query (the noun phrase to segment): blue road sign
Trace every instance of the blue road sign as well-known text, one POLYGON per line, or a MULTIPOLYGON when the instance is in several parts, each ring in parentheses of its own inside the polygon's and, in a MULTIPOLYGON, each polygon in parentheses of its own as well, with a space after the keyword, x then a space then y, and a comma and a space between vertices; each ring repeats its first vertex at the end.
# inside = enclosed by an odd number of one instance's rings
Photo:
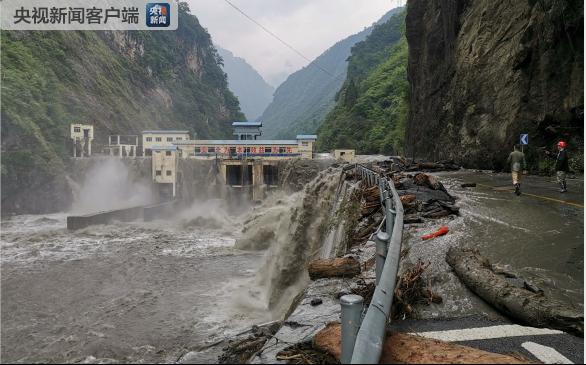
POLYGON ((520 144, 523 145, 528 145, 528 134, 521 134, 520 137, 520 144))

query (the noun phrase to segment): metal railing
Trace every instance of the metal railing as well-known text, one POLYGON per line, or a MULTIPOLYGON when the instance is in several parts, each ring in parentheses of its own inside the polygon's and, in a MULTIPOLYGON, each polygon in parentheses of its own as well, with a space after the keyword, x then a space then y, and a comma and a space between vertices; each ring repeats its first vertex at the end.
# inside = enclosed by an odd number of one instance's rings
POLYGON ((361 175, 363 181, 369 187, 378 186, 380 194, 381 205, 384 210, 384 222, 373 235, 376 246, 376 286, 372 300, 363 318, 361 316, 363 309, 362 298, 354 295, 343 296, 341 300, 342 312, 342 354, 341 361, 344 365, 348 363, 359 364, 378 363, 380 358, 385 337, 387 321, 390 315, 401 251, 403 224, 403 207, 393 182, 374 171, 360 164, 355 164, 355 172, 361 175))

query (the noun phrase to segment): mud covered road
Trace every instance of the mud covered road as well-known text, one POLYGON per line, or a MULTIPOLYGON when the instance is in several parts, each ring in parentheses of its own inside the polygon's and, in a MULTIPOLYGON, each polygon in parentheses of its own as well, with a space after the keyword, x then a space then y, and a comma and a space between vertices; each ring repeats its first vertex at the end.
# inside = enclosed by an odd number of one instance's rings
MULTIPOLYGON (((69 232, 65 229, 65 214, 43 216, 18 216, 2 222, 2 306, 1 353, 3 362, 167 362, 173 362, 189 351, 197 350, 201 345, 270 319, 270 315, 257 300, 253 279, 262 256, 262 252, 245 252, 234 249, 233 227, 225 228, 222 222, 203 217, 175 222, 137 223, 89 227, 81 231, 69 232)), ((200 361, 215 362, 217 354, 207 353, 200 361)))
POLYGON ((418 309, 420 318, 446 318, 482 314, 497 318, 501 317, 493 309, 467 289, 454 274, 445 260, 445 254, 450 247, 463 245, 477 248, 494 264, 511 268, 536 285, 548 295, 579 308, 583 308, 584 279, 583 268, 584 217, 583 178, 568 180, 569 193, 560 194, 554 177, 524 176, 521 196, 514 195, 510 174, 462 170, 436 174, 456 200, 456 204, 460 207, 460 216, 427 221, 423 224, 407 225, 404 246, 409 249, 406 264, 420 259, 432 262, 427 274, 433 287, 445 299, 441 305, 422 306, 418 309), (446 225, 450 231, 447 235, 423 242, 420 236, 437 230, 440 225, 446 225), (461 183, 477 183, 476 187, 462 188, 461 183))

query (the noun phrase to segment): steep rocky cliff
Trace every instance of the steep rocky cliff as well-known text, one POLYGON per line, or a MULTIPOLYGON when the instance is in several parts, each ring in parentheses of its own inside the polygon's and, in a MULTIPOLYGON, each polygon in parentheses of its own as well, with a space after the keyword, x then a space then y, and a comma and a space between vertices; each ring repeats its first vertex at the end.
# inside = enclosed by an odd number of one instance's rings
POLYGON ((156 128, 187 129, 203 138, 216 137, 228 137, 230 133, 229 122, 244 117, 239 109, 238 101, 228 89, 226 77, 219 64, 219 58, 209 35, 200 25, 196 17, 190 14, 186 3, 180 3, 179 28, 175 31, 92 32, 88 31, 16 32, 2 31, 1 51, 2 55, 2 146, 2 213, 37 213, 67 208, 71 198, 67 180, 67 159, 70 154, 69 123, 94 124, 96 138, 93 150, 98 152, 109 134, 139 134, 142 130, 156 128))
POLYGON ((529 133, 528 158, 535 167, 539 162, 540 148, 550 148, 558 138, 568 139, 573 147, 583 145, 583 2, 579 0, 522 0, 518 1, 468 0, 409 0, 406 21, 406 32, 409 48, 408 75, 411 88, 411 106, 407 130, 407 145, 415 148, 408 153, 420 157, 443 159, 454 159, 470 167, 502 168, 504 160, 521 133, 529 133))

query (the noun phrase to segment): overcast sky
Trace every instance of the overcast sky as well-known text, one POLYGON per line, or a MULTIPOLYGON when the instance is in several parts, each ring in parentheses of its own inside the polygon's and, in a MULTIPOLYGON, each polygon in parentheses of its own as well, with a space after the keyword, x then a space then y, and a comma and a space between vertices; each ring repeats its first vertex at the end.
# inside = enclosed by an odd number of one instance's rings
MULTIPOLYGON (((399 0, 229 0, 236 6, 312 60, 338 41, 361 30, 376 21, 389 10, 406 2, 399 0)), ((233 8, 223 0, 187 0, 192 13, 199 18, 201 25, 209 31, 215 44, 231 51, 237 56, 243 58, 250 64, 271 84, 275 87, 293 72, 309 63, 265 32, 233 8)))

